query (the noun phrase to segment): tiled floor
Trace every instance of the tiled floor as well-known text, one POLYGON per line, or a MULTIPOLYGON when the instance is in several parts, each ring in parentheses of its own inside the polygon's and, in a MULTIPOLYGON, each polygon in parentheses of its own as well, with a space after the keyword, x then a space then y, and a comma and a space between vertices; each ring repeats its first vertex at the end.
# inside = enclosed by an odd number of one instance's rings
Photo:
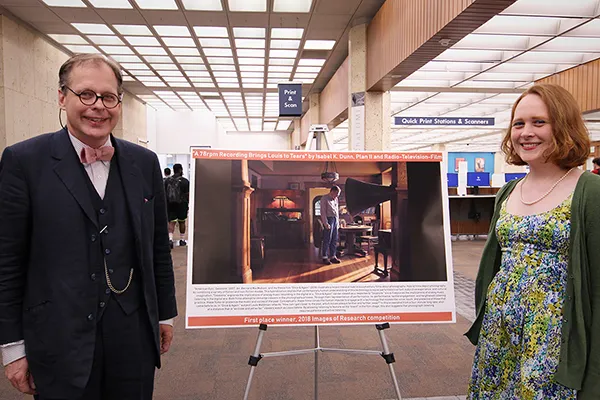
MULTIPOLYGON (((390 349, 395 354, 396 362, 394 366, 403 399, 453 400, 464 399, 471 367, 474 348, 463 335, 473 317, 472 294, 478 261, 484 241, 452 241, 457 314, 457 324, 393 325, 386 333, 390 349)), ((177 246, 173 251, 177 285, 180 316, 176 321, 175 339, 171 352, 163 357, 163 368, 157 373, 154 399, 159 400, 242 400, 249 372, 247 361, 256 344, 257 328, 189 330, 184 329, 185 300, 186 248, 177 246)), ((381 400, 394 398, 394 392, 387 366, 381 357, 352 355, 333 353, 319 353, 319 400, 381 400)), ((314 400, 314 355, 262 359, 256 370, 249 400, 314 400)), ((379 338, 374 326, 320 327, 321 347, 329 347, 380 350, 379 338)), ((314 327, 283 328, 269 327, 263 341, 262 352, 314 348, 314 327)), ((17 394, 5 379, 0 378, 0 400, 12 400, 28 398, 17 394)))

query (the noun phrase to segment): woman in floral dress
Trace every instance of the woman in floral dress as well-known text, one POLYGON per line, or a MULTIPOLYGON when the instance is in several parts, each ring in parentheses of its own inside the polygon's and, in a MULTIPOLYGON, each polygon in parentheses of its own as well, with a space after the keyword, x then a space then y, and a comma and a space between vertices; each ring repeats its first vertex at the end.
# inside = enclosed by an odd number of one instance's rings
POLYGON ((467 335, 472 342, 477 345, 467 399, 478 400, 575 400, 600 399, 600 239, 600 208, 596 205, 600 195, 600 177, 577 168, 585 163, 589 155, 590 141, 576 101, 570 93, 557 85, 541 84, 532 86, 517 100, 512 110, 511 124, 501 145, 508 162, 515 165, 528 165, 530 170, 525 178, 507 183, 498 193, 493 221, 482 257, 476 285, 477 318, 467 335))

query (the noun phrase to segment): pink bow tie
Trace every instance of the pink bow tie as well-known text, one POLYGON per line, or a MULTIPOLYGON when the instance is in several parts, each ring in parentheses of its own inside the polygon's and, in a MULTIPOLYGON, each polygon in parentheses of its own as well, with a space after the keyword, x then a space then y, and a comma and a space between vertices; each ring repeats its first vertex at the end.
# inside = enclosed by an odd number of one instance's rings
POLYGON ((93 163, 97 161, 110 161, 114 154, 114 147, 109 146, 105 146, 98 149, 93 149, 88 147, 84 147, 81 152, 80 156, 81 162, 85 164, 89 164, 93 163))

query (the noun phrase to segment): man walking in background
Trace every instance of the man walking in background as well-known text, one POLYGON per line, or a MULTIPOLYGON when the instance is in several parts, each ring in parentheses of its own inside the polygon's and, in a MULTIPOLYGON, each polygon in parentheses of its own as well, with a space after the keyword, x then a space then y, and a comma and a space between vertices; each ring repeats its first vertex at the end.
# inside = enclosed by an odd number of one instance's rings
POLYGON ((322 255, 322 259, 325 264, 340 263, 340 261, 336 256, 338 240, 339 216, 339 205, 338 198, 341 190, 339 186, 335 185, 331 188, 329 193, 321 197, 320 202, 320 207, 321 221, 324 227, 323 237, 323 241, 321 249, 322 255))
POLYGON ((179 224, 180 239, 179 246, 186 246, 187 244, 184 238, 186 230, 186 223, 189 207, 189 180, 183 177, 183 169, 182 165, 178 163, 173 165, 173 175, 165 180, 165 190, 167 201, 167 209, 169 224, 169 238, 171 249, 174 246, 173 237, 176 225, 179 224))

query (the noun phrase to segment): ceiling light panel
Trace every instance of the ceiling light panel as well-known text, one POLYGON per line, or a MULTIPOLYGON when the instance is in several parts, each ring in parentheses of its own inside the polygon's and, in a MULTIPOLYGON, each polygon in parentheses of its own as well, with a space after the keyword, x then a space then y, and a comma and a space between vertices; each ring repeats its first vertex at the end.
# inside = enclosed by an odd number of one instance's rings
POLYGON ((533 51, 545 51, 568 52, 590 52, 588 53, 596 52, 600 52, 600 38, 586 38, 564 37, 558 37, 538 47, 533 51))
POLYGON ((292 66, 269 66, 268 70, 270 71, 268 72, 292 72, 293 68, 292 66))
POLYGON ((232 77, 237 78, 237 73, 234 71, 217 71, 213 72, 213 74, 214 76, 219 78, 224 77, 232 77))
POLYGON ((504 50, 523 51, 535 46, 549 39, 547 38, 541 37, 516 36, 473 34, 469 34, 453 46, 453 49, 489 50, 504 50))
POLYGON ((110 55, 117 54, 131 55, 134 54, 133 52, 129 47, 125 46, 100 46, 101 49, 106 53, 110 55))
POLYGON ((179 71, 177 65, 173 64, 152 64, 152 66, 155 70, 163 72, 162 71, 170 70, 173 71, 179 71))
POLYGON ((122 63, 141 63, 143 62, 139 57, 130 55, 115 55, 110 57, 117 62, 122 63))
POLYGON ((225 48, 205 48, 204 50, 204 54, 208 57, 216 56, 217 57, 232 57, 233 55, 231 49, 225 48))
POLYGON ((253 48, 264 49, 265 47, 265 40, 263 39, 235 39, 235 44, 237 48, 253 48))
POLYGON ((167 54, 165 50, 161 47, 137 47, 136 45, 135 49, 137 52, 143 55, 165 55, 167 54))
POLYGON ((271 28, 271 39, 301 39, 304 32, 304 28, 271 28))
POLYGON ((264 78, 264 72, 248 72, 242 71, 241 74, 242 78, 264 78))
POLYGON ((179 63, 186 64, 203 64, 203 60, 201 57, 187 56, 177 56, 176 59, 179 63))
POLYGON ((134 0, 141 9, 158 10, 177 10, 178 8, 174 0, 134 0))
POLYGON ((239 27, 234 27, 233 30, 234 36, 238 38, 265 38, 266 31, 265 28, 259 28, 239 27))
POLYGON ((312 0, 274 0, 274 4, 273 9, 274 12, 293 13, 309 13, 312 5, 312 0))
POLYGON ((233 12, 266 12, 267 8, 267 4, 266 0, 228 0, 229 10, 233 12))
POLYGON ((182 65, 182 68, 187 71, 206 71, 207 69, 208 68, 204 65, 194 64, 184 64, 186 65, 182 65))
POLYGON ((128 42, 130 44, 134 46, 160 46, 160 44, 157 39, 153 37, 131 36, 125 36, 125 38, 128 42))
POLYGON ((182 48, 173 47, 169 47, 169 49, 174 55, 179 56, 199 56, 200 54, 197 48, 188 47, 182 48))
POLYGON ((598 2, 595 0, 580 0, 568 2, 562 1, 532 0, 526 1, 517 1, 503 11, 503 14, 552 16, 571 17, 592 17, 596 16, 598 2))
POLYGON ((195 26, 194 31, 198 37, 228 37, 228 31, 226 27, 222 27, 200 26, 195 26))
POLYGON ((149 68, 146 64, 142 63, 120 63, 121 67, 128 70, 149 70, 149 68))
POLYGON ((94 7, 99 8, 103 8, 124 9, 129 9, 133 8, 129 2, 128 0, 89 0, 89 1, 94 7))
POLYGON ((207 59, 210 64, 234 64, 234 62, 233 58, 225 57, 208 57, 207 59))
POLYGON ((207 71, 185 71, 186 75, 192 78, 210 78, 210 73, 207 71))
POLYGON ((190 33, 187 26, 163 25, 153 25, 154 28, 160 36, 169 37, 189 37, 190 33))
POLYGON ((474 33, 509 35, 543 36, 550 37, 558 35, 567 30, 572 28, 577 24, 581 22, 576 19, 555 18, 547 17, 541 18, 537 17, 508 15, 496 15, 491 19, 475 31, 474 33))
POLYGON ((187 10, 210 11, 222 11, 223 9, 221 2, 221 0, 182 0, 184 8, 187 10))
POLYGON ((200 38, 199 41, 202 47, 212 47, 225 48, 230 47, 230 42, 228 38, 200 38))
POLYGON ((79 44, 88 45, 88 43, 82 36, 76 35, 69 35, 53 34, 49 34, 51 35, 47 35, 57 42, 61 44, 79 44))
POLYGON ((238 63, 241 65, 264 65, 265 63, 265 59, 263 58, 238 58, 238 63))
POLYGON ((99 53, 99 52, 96 48, 92 46, 82 45, 65 45, 65 47, 75 53, 99 53))
POLYGON ((298 63, 299 66, 323 66, 326 60, 324 59, 300 59, 298 63))
POLYGON ((152 63, 172 63, 172 59, 170 57, 166 56, 145 56, 143 57, 147 62, 152 63))
POLYGON ((270 45, 271 48, 276 49, 298 49, 300 44, 300 40, 271 40, 270 45))
POLYGON ((297 73, 318 73, 322 70, 321 69, 320 67, 312 67, 298 66, 296 70, 297 73))
POLYGON ((263 72, 265 68, 264 66, 250 65, 240 65, 240 69, 241 71, 254 72, 263 72))
POLYGON ((297 50, 283 50, 271 49, 269 52, 269 57, 278 58, 294 58, 294 60, 297 56, 298 52, 297 50))
POLYGON ((143 25, 113 25, 120 33, 124 35, 147 36, 152 36, 152 32, 148 28, 147 26, 143 25))
POLYGON ((236 53, 238 57, 247 57, 264 58, 265 56, 265 50, 263 49, 238 49, 237 48, 236 53))
POLYGON ((304 49, 319 50, 331 50, 335 45, 335 40, 306 40, 304 45, 304 49))
POLYGON ((181 38, 167 37, 162 38, 162 39, 165 43, 167 46, 178 47, 196 47, 196 45, 193 39, 191 38, 181 38))
POLYGON ((286 59, 280 59, 271 58, 269 59, 269 63, 270 65, 274 65, 293 66, 295 63, 295 59, 290 58, 286 59))
POLYGON ((86 5, 80 0, 42 0, 43 2, 49 6, 60 7, 75 7, 86 8, 86 5))
POLYGON ((81 32, 85 34, 110 35, 114 34, 113 33, 108 26, 104 24, 82 23, 72 23, 71 25, 81 32))
POLYGON ((211 65, 211 69, 214 71, 236 71, 235 65, 211 65))

